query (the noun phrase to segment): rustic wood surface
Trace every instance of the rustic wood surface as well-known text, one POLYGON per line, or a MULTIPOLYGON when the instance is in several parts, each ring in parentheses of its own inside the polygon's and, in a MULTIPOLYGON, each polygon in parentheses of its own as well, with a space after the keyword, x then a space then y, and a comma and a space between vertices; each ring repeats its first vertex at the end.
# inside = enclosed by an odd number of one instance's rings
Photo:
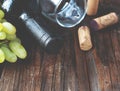
MULTIPOLYGON (((109 27, 101 31, 93 32, 91 32, 93 47, 92 49, 86 52, 80 50, 78 40, 77 30, 79 26, 80 26, 84 23, 89 21, 89 20, 94 17, 90 17, 86 16, 86 19, 81 24, 74 28, 69 30, 71 32, 66 32, 60 35, 65 37, 64 38, 64 42, 63 46, 60 51, 56 54, 49 54, 44 51, 34 40, 31 36, 32 35, 25 36, 26 34, 25 35, 21 37, 22 41, 28 52, 28 56, 25 60, 21 60, 19 59, 16 63, 12 64, 7 62, 0 64, 0 91, 120 91, 120 24, 117 24, 109 27)), ((66 29, 61 28, 56 25, 56 27, 54 24, 50 26, 60 31, 65 31, 66 29)))

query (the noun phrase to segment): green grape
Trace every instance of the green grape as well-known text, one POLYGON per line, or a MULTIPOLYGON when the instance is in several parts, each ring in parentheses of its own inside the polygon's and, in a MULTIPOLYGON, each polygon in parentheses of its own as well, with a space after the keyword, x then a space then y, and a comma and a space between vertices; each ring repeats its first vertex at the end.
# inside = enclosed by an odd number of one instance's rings
POLYGON ((8 47, 8 44, 6 43, 4 43, 0 45, 0 48, 4 46, 4 47, 8 47))
POLYGON ((4 22, 2 23, 3 27, 3 31, 9 34, 15 34, 16 32, 16 30, 15 26, 8 22, 4 22))
POLYGON ((0 34, 0 40, 4 40, 6 37, 6 33, 1 31, 0 34))
POLYGON ((5 15, 3 11, 1 9, 0 11, 0 19, 2 19, 5 15))
POLYGON ((12 40, 16 38, 16 34, 6 34, 6 39, 8 40, 12 40))
POLYGON ((2 45, 1 48, 2 51, 4 52, 6 61, 7 61, 11 63, 13 63, 17 61, 17 56, 11 51, 7 45, 2 45))
POLYGON ((2 31, 3 27, 2 23, 0 23, 0 31, 2 31))
POLYGON ((25 59, 27 55, 27 53, 25 49, 19 42, 15 41, 10 41, 9 46, 10 48, 13 52, 14 53, 20 58, 23 59, 25 59))
POLYGON ((4 52, 0 49, 0 63, 3 63, 5 60, 5 56, 4 52))
POLYGON ((21 41, 17 36, 15 39, 12 40, 18 42, 21 44, 21 41))
POLYGON ((7 22, 7 20, 3 18, 3 19, 0 20, 0 23, 7 22))

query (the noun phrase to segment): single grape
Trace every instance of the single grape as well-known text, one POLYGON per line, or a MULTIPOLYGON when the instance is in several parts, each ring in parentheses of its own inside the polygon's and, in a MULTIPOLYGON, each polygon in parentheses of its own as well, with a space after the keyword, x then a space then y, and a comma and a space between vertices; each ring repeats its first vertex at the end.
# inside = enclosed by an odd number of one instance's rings
POLYGON ((0 49, 0 63, 3 63, 5 60, 5 56, 4 52, 0 49))
POLYGON ((0 48, 4 46, 4 47, 8 47, 8 44, 6 43, 4 43, 0 45, 0 48))
POLYGON ((9 46, 10 48, 13 52, 14 53, 18 56, 16 57, 22 58, 20 59, 25 59, 27 55, 27 53, 24 47, 18 42, 13 40, 14 41, 10 41, 9 46))
POLYGON ((1 31, 0 34, 0 40, 4 40, 6 37, 6 33, 1 31))
POLYGON ((2 19, 5 15, 3 11, 1 9, 0 11, 0 19, 2 19))
POLYGON ((0 31, 2 31, 3 27, 2 23, 0 23, 0 31))
POLYGON ((6 61, 11 62, 9 63, 13 63, 17 61, 17 56, 9 49, 10 48, 6 46, 8 45, 2 45, 1 50, 4 52, 6 61))
POLYGON ((18 42, 21 44, 21 41, 17 36, 15 39, 12 40, 18 42))
POLYGON ((16 38, 16 34, 6 34, 6 39, 8 40, 12 40, 16 38))
POLYGON ((0 23, 7 22, 7 20, 3 18, 3 19, 0 20, 0 23))
POLYGON ((15 34, 16 32, 16 30, 15 26, 8 22, 4 22, 2 23, 3 27, 3 31, 9 34, 15 34))

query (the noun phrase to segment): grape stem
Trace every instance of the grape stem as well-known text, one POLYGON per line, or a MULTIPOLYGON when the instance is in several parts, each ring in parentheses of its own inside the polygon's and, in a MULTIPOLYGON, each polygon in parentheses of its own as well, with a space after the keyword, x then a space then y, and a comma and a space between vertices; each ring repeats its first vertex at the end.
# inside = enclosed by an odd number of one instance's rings
POLYGON ((0 45, 10 42, 7 40, 2 40, 1 42, 0 40, 0 45))

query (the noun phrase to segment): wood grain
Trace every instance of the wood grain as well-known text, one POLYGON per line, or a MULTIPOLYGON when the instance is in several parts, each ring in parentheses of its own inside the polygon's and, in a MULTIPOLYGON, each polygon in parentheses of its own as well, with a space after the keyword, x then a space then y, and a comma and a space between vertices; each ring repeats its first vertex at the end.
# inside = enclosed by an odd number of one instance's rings
MULTIPOLYGON (((93 47, 92 49, 86 52, 82 51, 79 46, 78 36, 77 31, 78 27, 85 23, 88 23, 90 17, 86 16, 86 17, 85 21, 79 25, 74 28, 68 30, 70 31, 64 32, 67 29, 60 28, 56 25, 49 23, 55 29, 63 32, 59 32, 64 39, 64 43, 63 46, 59 52, 55 54, 50 54, 45 52, 34 39, 29 35, 25 36, 26 32, 21 33, 20 32, 22 41, 26 48, 28 52, 28 56, 25 60, 21 60, 19 59, 16 63, 12 64, 7 62, 0 64, 0 91, 120 91, 120 24, 117 24, 109 27, 101 31, 97 32, 91 32, 93 47)), ((99 14, 102 14, 104 12, 99 12, 99 14)), ((106 0, 101 0, 102 3, 106 0)), ((96 15, 97 16, 92 17, 93 18, 100 15, 96 15)), ((111 1, 113 0, 109 0, 107 1, 111 1)))

